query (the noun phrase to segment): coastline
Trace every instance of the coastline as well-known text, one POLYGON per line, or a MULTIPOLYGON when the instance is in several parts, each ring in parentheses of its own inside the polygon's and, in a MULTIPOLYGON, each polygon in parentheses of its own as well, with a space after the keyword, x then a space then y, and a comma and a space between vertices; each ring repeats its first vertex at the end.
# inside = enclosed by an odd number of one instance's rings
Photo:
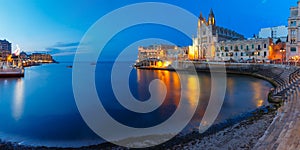
MULTIPOLYGON (((245 137, 239 138, 243 140, 244 145, 234 145, 238 148, 242 148, 251 149, 255 145, 255 141, 258 141, 263 135, 274 119, 276 115, 276 110, 278 110, 273 108, 278 106, 280 106, 275 104, 274 107, 268 106, 267 112, 263 111, 264 107, 261 112, 259 108, 255 110, 252 116, 248 116, 241 119, 236 122, 231 122, 230 119, 225 121, 229 122, 229 123, 215 131, 211 131, 204 136, 200 135, 196 133, 192 133, 184 136, 178 136, 171 140, 171 144, 166 143, 153 148, 154 149, 166 148, 171 149, 180 149, 184 148, 186 149, 195 148, 199 148, 199 144, 200 145, 206 146, 202 148, 210 148, 210 146, 219 145, 213 142, 217 142, 219 141, 215 139, 224 139, 222 140, 218 142, 222 142, 225 147, 227 142, 228 144, 235 141, 239 139, 238 138, 232 138, 236 140, 231 141, 225 141, 228 137, 228 135, 236 133, 237 134, 246 132, 248 134, 247 137, 252 137, 247 139, 250 143, 243 139, 245 137), (259 134, 252 132, 256 130, 259 134), (247 130, 250 128, 252 130, 247 130)), ((47 147, 39 147, 19 145, 18 143, 2 142, 0 139, 0 149, 125 149, 127 148, 122 148, 109 143, 105 143, 97 145, 94 145, 77 148, 69 148, 47 147)), ((272 84, 276 87, 280 86, 275 80, 258 74, 248 73, 248 74, 244 72, 242 75, 252 75, 252 76, 264 79, 270 82, 270 81, 274 82, 272 84)), ((236 70, 232 70, 227 73, 235 74, 241 74, 236 70)), ((221 126, 219 123, 215 126, 221 126)))
MULTIPOLYGON (((244 141, 242 142, 245 143, 249 142, 253 146, 255 144, 254 141, 258 141, 270 124, 275 116, 275 113, 277 109, 277 105, 273 105, 269 106, 263 106, 252 111, 241 114, 233 118, 228 119, 220 123, 214 125, 208 130, 202 134, 197 131, 192 132, 185 135, 178 135, 169 141, 160 145, 145 149, 187 149, 196 148, 196 149, 209 147, 214 148, 218 148, 213 146, 218 144, 216 139, 222 139, 223 144, 225 143, 224 141, 230 136, 241 133, 248 134, 247 140, 243 139, 245 137, 240 137, 240 141, 244 141), (252 135, 254 129, 257 133, 254 135, 252 135), (247 130, 248 128, 252 128, 256 128, 251 130, 247 130), (198 146, 201 145, 201 147, 198 146)), ((0 141, 0 149, 13 149, 48 150, 53 150, 62 149, 60 150, 76 149, 80 150, 81 149, 91 150, 102 149, 128 149, 126 148, 117 146, 113 144, 107 142, 96 145, 85 146, 79 147, 63 147, 65 148, 57 147, 35 146, 18 145, 18 143, 4 142, 0 141)))

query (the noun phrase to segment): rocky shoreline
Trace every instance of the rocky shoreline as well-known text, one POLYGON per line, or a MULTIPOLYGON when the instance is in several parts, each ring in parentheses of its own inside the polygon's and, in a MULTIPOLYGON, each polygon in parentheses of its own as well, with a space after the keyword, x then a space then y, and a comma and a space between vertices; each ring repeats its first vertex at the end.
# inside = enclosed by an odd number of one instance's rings
POLYGON ((208 149, 252 149, 259 140, 265 133, 265 132, 272 122, 274 117, 276 116, 276 110, 278 109, 269 108, 268 111, 260 111, 256 114, 250 117, 249 118, 238 123, 230 126, 220 131, 204 137, 199 136, 190 141, 186 143, 180 144, 173 147, 171 149, 208 149))
MULTIPOLYGON (((251 149, 259 139, 264 133, 271 123, 276 114, 276 111, 278 107, 277 105, 272 105, 270 106, 264 106, 255 110, 251 112, 246 113, 234 118, 229 119, 221 123, 212 126, 209 130, 202 134, 200 134, 196 131, 186 135, 182 136, 176 136, 171 140, 165 143, 148 149, 213 149, 221 149, 225 148, 240 149, 240 148, 247 149, 251 149)), ((79 149, 91 150, 102 149, 128 149, 126 148, 117 146, 109 143, 105 143, 97 145, 88 146, 77 148, 70 148, 48 147, 39 147, 19 145, 18 143, 4 142, 0 141, 0 149, 11 150, 55 150, 62 149, 60 150, 79 149)))

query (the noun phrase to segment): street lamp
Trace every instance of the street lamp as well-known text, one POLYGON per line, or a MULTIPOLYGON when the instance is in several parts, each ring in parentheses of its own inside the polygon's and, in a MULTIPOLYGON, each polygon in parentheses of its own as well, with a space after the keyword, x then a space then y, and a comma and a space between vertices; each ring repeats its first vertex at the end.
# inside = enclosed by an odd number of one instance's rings
POLYGON ((280 49, 281 57, 281 64, 283 64, 283 57, 285 56, 283 56, 285 52, 285 49, 283 48, 280 49))
POLYGON ((296 67, 300 59, 299 56, 295 56, 295 65, 296 67))

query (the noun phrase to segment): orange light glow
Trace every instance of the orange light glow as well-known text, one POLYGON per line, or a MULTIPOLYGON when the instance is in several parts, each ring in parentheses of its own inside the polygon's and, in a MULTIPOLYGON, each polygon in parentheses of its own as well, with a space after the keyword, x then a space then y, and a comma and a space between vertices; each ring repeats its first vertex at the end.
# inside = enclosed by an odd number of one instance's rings
POLYGON ((163 64, 160 60, 158 63, 157 61, 157 66, 160 67, 164 66, 163 65, 163 64))
POLYGON ((256 102, 257 107, 261 107, 262 106, 264 101, 260 99, 261 100, 257 100, 257 104, 256 102))

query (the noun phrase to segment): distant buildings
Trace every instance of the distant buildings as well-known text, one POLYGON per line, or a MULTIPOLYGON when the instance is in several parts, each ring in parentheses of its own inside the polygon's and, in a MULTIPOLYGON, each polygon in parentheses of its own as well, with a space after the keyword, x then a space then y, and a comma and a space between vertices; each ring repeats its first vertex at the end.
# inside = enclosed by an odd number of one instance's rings
POLYGON ((33 53, 29 56, 30 58, 30 60, 35 62, 42 63, 52 63, 53 61, 53 59, 51 55, 50 54, 38 53, 33 53))
POLYGON ((290 16, 288 20, 288 41, 286 45, 287 57, 287 58, 291 59, 296 58, 298 62, 298 59, 300 55, 300 1, 298 1, 298 6, 290 8, 290 16))
POLYGON ((216 55, 215 60, 222 61, 227 61, 231 60, 238 61, 245 61, 254 59, 257 60, 264 60, 268 59, 270 55, 270 51, 272 48, 273 44, 272 39, 266 38, 262 39, 254 39, 246 40, 226 41, 222 41, 216 44, 216 55))
POLYGON ((2 59, 5 58, 10 55, 12 50, 12 46, 11 43, 6 40, 0 40, 0 56, 2 59))
POLYGON ((275 26, 277 27, 273 27, 263 28, 259 31, 258 38, 271 38, 274 40, 272 41, 277 41, 279 38, 282 42, 286 42, 287 41, 288 31, 288 27, 286 26, 275 26))
POLYGON ((246 40, 244 36, 232 30, 221 27, 216 25, 216 19, 213 10, 211 10, 207 20, 203 16, 201 12, 198 21, 197 36, 193 38, 193 42, 191 46, 183 48, 172 46, 166 46, 162 45, 158 46, 143 47, 139 47, 139 60, 153 59, 172 60, 179 60, 210 61, 234 61, 257 60, 266 61, 270 60, 279 61, 300 61, 300 1, 298 1, 298 6, 290 8, 290 16, 288 20, 288 26, 282 26, 263 28, 260 30, 258 36, 251 39, 246 40))
POLYGON ((168 61, 177 60, 185 60, 189 57, 187 57, 188 51, 188 47, 180 47, 172 45, 165 45, 161 44, 159 45, 152 45, 147 47, 143 47, 143 46, 138 47, 138 61, 149 60, 170 60, 168 61))

